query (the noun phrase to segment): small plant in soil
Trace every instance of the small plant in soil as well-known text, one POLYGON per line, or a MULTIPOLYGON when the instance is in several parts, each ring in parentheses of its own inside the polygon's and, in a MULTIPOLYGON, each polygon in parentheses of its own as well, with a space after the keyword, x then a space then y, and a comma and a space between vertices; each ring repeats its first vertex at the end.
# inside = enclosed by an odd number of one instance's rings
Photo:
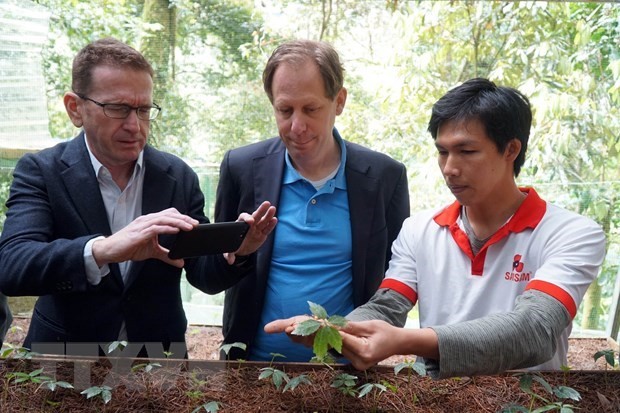
POLYGON ((286 383, 282 391, 284 393, 289 390, 292 391, 301 384, 311 385, 312 383, 308 376, 304 374, 291 378, 283 371, 272 366, 273 362, 276 357, 286 357, 278 353, 271 353, 272 357, 269 367, 260 368, 259 380, 270 379, 278 391, 284 382, 286 383))
POLYGON ((386 391, 387 391, 387 387, 383 384, 379 383, 365 383, 358 388, 358 397, 361 398, 366 396, 374 391, 375 397, 386 391))
POLYGON ((109 403, 112 399, 112 388, 104 385, 105 386, 93 386, 86 389, 79 394, 85 395, 87 399, 96 398, 100 398, 105 404, 109 403))
POLYGON ((283 371, 273 367, 273 362, 276 357, 285 357, 284 355, 277 353, 271 353, 272 357, 271 361, 269 366, 260 369, 259 380, 270 379, 278 391, 283 383, 289 383, 290 379, 287 374, 283 371))
POLYGON ((146 373, 150 373, 156 369, 156 368, 160 368, 163 366, 159 363, 138 363, 140 364, 136 364, 131 367, 132 372, 144 371, 146 373))
POLYGON ((42 368, 33 371, 29 373, 19 372, 12 372, 7 374, 7 378, 11 381, 16 384, 25 384, 29 383, 40 384, 52 380, 50 377, 42 375, 43 370, 42 368))
POLYGON ((210 401, 210 402, 205 403, 193 410, 192 413, 206 412, 211 413, 217 413, 222 405, 218 402, 214 401, 210 401))
POLYGON ((552 411, 558 411, 562 413, 572 413, 578 408, 565 402, 566 399, 577 401, 581 401, 581 394, 572 388, 564 386, 551 386, 542 376, 537 373, 519 373, 515 376, 520 376, 519 387, 523 391, 531 396, 531 401, 529 407, 513 404, 509 405, 501 410, 502 413, 518 413, 525 412, 536 413, 552 411), (535 382, 541 385, 546 392, 560 400, 554 401, 549 398, 541 396, 532 389, 535 382), (536 400, 545 404, 542 407, 534 408, 536 400))
POLYGON ((388 390, 388 388, 385 384, 381 383, 372 383, 368 382, 358 387, 357 391, 358 393, 358 398, 362 398, 367 396, 372 395, 373 404, 374 404, 371 411, 374 412, 380 411, 378 410, 379 402, 379 396, 384 392, 388 390))
POLYGON ((347 321, 344 317, 337 315, 329 316, 326 311, 321 305, 308 301, 309 307, 313 317, 300 323, 299 323, 291 334, 303 336, 309 336, 314 334, 313 347, 313 352, 316 356, 310 361, 330 364, 335 361, 328 351, 333 349, 340 353, 342 352, 342 338, 338 330, 345 326, 347 321))
POLYGON ((407 382, 409 382, 411 378, 412 372, 416 373, 420 376, 426 376, 426 370, 423 364, 417 363, 413 360, 405 359, 404 361, 398 364, 394 368, 394 372, 397 376, 402 370, 407 369, 407 382))
POLYGON ((332 382, 331 387, 336 388, 344 394, 348 396, 356 396, 357 394, 356 385, 358 377, 351 375, 347 373, 341 373, 336 376, 332 382))
POLYGON ((31 359, 41 354, 35 352, 31 352, 28 348, 20 347, 15 347, 8 345, 10 346, 1 353, 0 358, 4 359, 8 358, 23 359, 31 359))
MULTIPOLYGON (((189 378, 192 384, 192 389, 187 390, 185 394, 188 398, 197 401, 202 399, 205 397, 205 393, 200 389, 206 386, 208 382, 207 380, 203 380, 197 377, 197 374, 195 373, 191 373, 189 378)), ((204 403, 192 410, 192 413, 203 412, 218 412, 221 407, 221 403, 217 401, 210 401, 205 403, 204 403)))
POLYGON ((604 357, 607 364, 613 369, 620 369, 620 352, 611 349, 607 349, 596 352, 594 356, 594 360, 597 361, 599 358, 604 357), (618 361, 616 364, 616 357, 618 357, 618 361))
POLYGON ((232 348, 238 348, 242 350, 246 350, 247 346, 245 343, 237 342, 233 342, 235 343, 223 344, 220 346, 220 350, 224 352, 228 361, 229 358, 229 354, 232 348))
POLYGON ((122 340, 120 341, 115 341, 111 342, 108 346, 107 353, 109 354, 113 353, 116 349, 122 350, 127 347, 128 343, 127 341, 122 340))
POLYGON ((44 387, 53 392, 58 388, 65 388, 70 389, 74 388, 72 384, 62 381, 57 381, 50 377, 43 375, 43 368, 39 368, 29 373, 19 372, 11 372, 6 375, 7 379, 15 384, 26 384, 30 383, 39 384, 37 390, 44 387))
POLYGON ((312 383, 308 376, 304 374, 301 374, 301 375, 291 378, 287 383, 284 388, 282 392, 284 393, 287 391, 292 391, 298 386, 303 384, 308 385, 312 385, 312 383))
MULTIPOLYGON (((401 371, 405 369, 407 370, 407 377, 406 382, 409 383, 411 382, 412 373, 415 372, 419 376, 426 376, 426 370, 424 364, 420 363, 416 363, 415 360, 406 359, 402 362, 397 364, 394 368, 394 373, 397 377, 401 371)), ((413 406, 418 400, 417 395, 413 395, 413 397, 411 401, 413 406)), ((396 391, 398 388, 396 384, 396 391)))
MULTIPOLYGON (((220 350, 224 352, 226 356, 226 361, 230 360, 230 358, 229 354, 232 348, 238 348, 245 351, 247 347, 248 346, 244 343, 240 342, 233 342, 235 343, 223 344, 220 346, 220 350)), ((243 360, 239 359, 238 362, 238 367, 240 367, 243 360)))

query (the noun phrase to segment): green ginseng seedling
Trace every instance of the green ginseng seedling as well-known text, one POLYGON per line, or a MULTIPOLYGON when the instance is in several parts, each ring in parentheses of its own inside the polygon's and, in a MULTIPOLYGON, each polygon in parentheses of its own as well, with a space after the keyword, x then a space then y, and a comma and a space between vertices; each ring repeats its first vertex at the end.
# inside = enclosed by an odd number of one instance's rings
POLYGON ((334 359, 328 352, 331 348, 340 353, 342 352, 342 338, 338 330, 345 326, 348 321, 343 317, 338 315, 328 316, 327 312, 321 305, 308 301, 309 307, 312 314, 312 318, 299 323, 291 334, 303 336, 309 336, 314 334, 313 347, 313 353, 315 354, 314 361, 325 363, 334 359))

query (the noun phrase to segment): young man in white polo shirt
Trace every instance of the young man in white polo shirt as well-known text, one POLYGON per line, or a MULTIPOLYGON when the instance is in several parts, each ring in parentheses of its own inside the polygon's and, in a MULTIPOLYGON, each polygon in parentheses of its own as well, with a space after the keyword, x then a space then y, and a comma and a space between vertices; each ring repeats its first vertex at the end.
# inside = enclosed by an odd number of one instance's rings
MULTIPOLYGON (((392 258, 383 283, 371 300, 348 315, 349 323, 343 330, 343 353, 357 369, 365 369, 394 354, 414 354, 424 358, 428 372, 435 378, 465 375, 494 374, 510 369, 531 368, 544 370, 557 369, 566 364, 566 356, 572 320, 588 287, 597 275, 604 257, 605 238, 600 226, 591 220, 548 203, 541 199, 533 189, 519 188, 514 180, 524 162, 532 116, 528 99, 515 89, 497 86, 486 79, 472 79, 448 92, 433 107, 429 130, 437 147, 439 164, 446 182, 457 200, 450 206, 417 214, 406 220, 392 248, 392 258), (421 329, 402 329, 408 312, 418 302, 421 329)), ((265 327, 268 332, 282 331, 292 332, 296 319, 274 321, 265 327)))

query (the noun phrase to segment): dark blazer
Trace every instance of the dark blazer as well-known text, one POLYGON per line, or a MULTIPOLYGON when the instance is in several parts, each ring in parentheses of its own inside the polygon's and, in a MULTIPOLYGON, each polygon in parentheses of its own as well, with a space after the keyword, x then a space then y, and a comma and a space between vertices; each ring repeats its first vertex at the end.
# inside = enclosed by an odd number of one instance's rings
POLYGON ((7 297, 0 293, 0 348, 2 348, 4 338, 10 327, 12 323, 13 319, 11 311, 9 306, 7 297))
MULTIPOLYGON (((368 301, 381 283, 391 255, 391 245, 400 230, 403 220, 410 215, 410 208, 406 170, 404 165, 385 155, 346 141, 347 155, 345 168, 352 234, 353 297, 356 307, 368 301)), ((277 207, 279 202, 282 178, 285 166, 285 147, 280 138, 274 138, 265 141, 228 151, 221 164, 215 211, 215 221, 233 221, 241 211, 252 211, 262 202, 267 200, 277 207)), ((259 324, 262 311, 273 246, 273 233, 252 258, 255 267, 249 273, 231 277, 210 277, 207 281, 209 294, 226 290, 223 320, 224 343, 242 342, 247 344, 249 351, 259 324)), ((248 353, 233 347, 229 357, 234 358, 247 358, 248 353)))
MULTIPOLYGON (((125 321, 129 342, 162 342, 166 351, 172 343, 185 345, 184 336, 187 324, 180 293, 181 269, 153 259, 133 263, 124 284, 117 264, 110 264, 110 272, 94 287, 86 279, 83 254, 85 244, 94 237, 111 233, 98 183, 88 154, 83 134, 71 140, 34 154, 26 154, 17 163, 7 205, 8 212, 0 242, 0 292, 9 295, 39 295, 24 346, 30 348, 33 343, 52 343, 85 342, 104 343, 117 340, 121 323, 125 321)), ((142 213, 148 214, 172 207, 203 222, 209 222, 204 213, 204 200, 196 173, 179 158, 147 146, 144 150, 145 177, 143 190, 142 213)), ((220 272, 219 276, 239 276, 241 269, 227 265, 221 255, 185 260, 188 281, 198 288, 205 289, 206 276, 220 272)), ((160 236, 160 243, 169 249, 174 235, 160 236)))

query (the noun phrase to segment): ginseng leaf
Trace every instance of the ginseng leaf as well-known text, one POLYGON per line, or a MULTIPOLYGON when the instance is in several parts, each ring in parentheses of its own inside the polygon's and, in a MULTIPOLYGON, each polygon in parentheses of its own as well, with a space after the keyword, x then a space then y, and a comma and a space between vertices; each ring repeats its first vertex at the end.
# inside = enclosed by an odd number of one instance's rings
POLYGON ((328 345, 333 348, 340 353, 342 352, 342 338, 339 332, 336 328, 327 326, 320 331, 323 331, 326 337, 328 345))
POLYGON ((320 321, 313 319, 309 319, 302 322, 297 325, 292 333, 293 335, 308 336, 314 334, 320 328, 322 324, 320 321))
POLYGON ((337 315, 332 315, 334 316, 329 317, 328 322, 333 325, 339 327, 345 327, 348 321, 347 319, 341 316, 337 315))
POLYGON ((318 359, 323 359, 326 355, 328 350, 329 334, 328 328, 322 328, 317 331, 314 339, 313 346, 313 351, 318 359))
POLYGON ((600 357, 604 356, 607 363, 608 364, 612 367, 615 367, 614 351, 610 349, 605 350, 599 351, 594 354, 594 359, 595 361, 599 359, 600 357))
POLYGON ((555 396, 562 399, 571 399, 576 401, 580 401, 581 400, 581 396, 579 392, 570 387, 562 386, 558 386, 553 389, 554 391, 555 396))
POLYGON ((305 384, 312 385, 312 383, 308 377, 304 374, 301 375, 293 378, 286 384, 286 385, 283 390, 283 394, 284 393, 289 390, 293 390, 298 386, 302 384, 305 384))
POLYGON ((312 314, 319 319, 327 319, 328 317, 327 311, 320 305, 312 302, 308 301, 309 307, 312 314))
POLYGON ((339 352, 343 351, 342 350, 342 339, 337 329, 328 326, 324 326, 318 330, 314 338, 313 351, 317 358, 321 359, 325 357, 329 348, 333 348, 339 352))
POLYGON ((220 350, 222 350, 228 357, 228 355, 232 348, 238 348, 245 351, 247 347, 248 346, 244 343, 240 342, 235 342, 233 343, 223 344, 220 346, 220 350))

